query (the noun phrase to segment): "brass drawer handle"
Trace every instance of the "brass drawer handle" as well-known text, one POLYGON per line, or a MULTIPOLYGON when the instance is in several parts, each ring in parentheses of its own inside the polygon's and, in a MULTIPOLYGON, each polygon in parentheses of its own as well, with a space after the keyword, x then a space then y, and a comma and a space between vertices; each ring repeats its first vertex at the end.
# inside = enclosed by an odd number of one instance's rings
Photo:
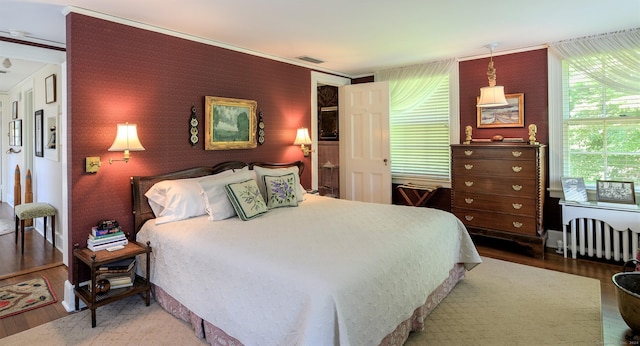
POLYGON ((465 202, 468 204, 472 204, 474 200, 473 198, 465 198, 465 202))
POLYGON ((522 167, 517 166, 513 166, 512 168, 513 172, 517 173, 521 171, 522 169, 522 167))
POLYGON ((473 166, 472 164, 466 164, 464 165, 465 169, 470 170, 474 167, 473 166))
POLYGON ((521 209, 523 205, 519 203, 514 203, 513 202, 512 207, 517 210, 521 209))
POLYGON ((520 151, 513 151, 512 154, 514 157, 520 157, 522 154, 522 152, 520 151))
POLYGON ((512 185, 513 190, 518 191, 520 191, 522 188, 522 186, 520 185, 512 185))
POLYGON ((522 223, 515 221, 514 220, 513 225, 516 228, 520 228, 524 225, 522 223))
POLYGON ((466 156, 471 156, 473 154, 473 150, 465 150, 464 152, 466 156))
POLYGON ((468 221, 472 221, 474 218, 473 216, 469 215, 465 215, 465 219, 468 221))
POLYGON ((468 187, 470 187, 475 183, 472 181, 465 181, 465 185, 468 187))

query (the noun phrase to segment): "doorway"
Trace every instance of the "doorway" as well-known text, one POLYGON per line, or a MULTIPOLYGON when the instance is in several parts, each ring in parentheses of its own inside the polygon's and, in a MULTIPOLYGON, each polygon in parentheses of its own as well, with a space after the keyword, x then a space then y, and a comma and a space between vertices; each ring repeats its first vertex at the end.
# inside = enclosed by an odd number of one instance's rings
MULTIPOLYGON (((311 156, 312 189, 319 190, 319 186, 329 185, 327 181, 322 181, 320 178, 321 175, 320 170, 327 170, 329 174, 332 169, 326 168, 322 168, 327 162, 333 160, 330 158, 323 161, 319 160, 319 111, 323 106, 319 104, 319 88, 328 87, 338 87, 351 84, 351 79, 313 71, 311 73, 311 135, 314 140, 312 146, 313 152, 311 156)), ((339 143, 339 131, 336 140, 332 140, 331 145, 335 146, 336 150, 339 143)), ((332 180, 338 180, 337 174, 333 172, 335 176, 332 180)), ((339 160, 336 160, 333 164, 337 165, 339 160)), ((339 117, 339 108, 337 112, 339 117)), ((325 143, 330 141, 323 141, 325 143)))

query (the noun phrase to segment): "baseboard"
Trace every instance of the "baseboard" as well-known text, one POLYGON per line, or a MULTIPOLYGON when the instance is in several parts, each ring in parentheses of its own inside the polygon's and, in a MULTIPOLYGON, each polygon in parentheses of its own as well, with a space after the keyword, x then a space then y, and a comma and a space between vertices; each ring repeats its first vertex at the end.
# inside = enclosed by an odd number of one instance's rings
MULTIPOLYGON (((67 312, 75 312, 75 295, 74 290, 75 286, 71 284, 67 279, 64 284, 64 302, 63 300, 62 305, 67 312)), ((87 306, 81 299, 79 306, 81 310, 87 306)))

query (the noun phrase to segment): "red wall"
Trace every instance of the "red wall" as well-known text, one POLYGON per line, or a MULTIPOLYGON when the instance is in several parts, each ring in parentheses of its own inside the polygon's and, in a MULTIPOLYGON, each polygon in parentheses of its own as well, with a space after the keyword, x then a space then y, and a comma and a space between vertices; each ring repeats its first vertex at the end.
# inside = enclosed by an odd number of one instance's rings
MULTIPOLYGON (((228 160, 281 162, 303 160, 309 168, 309 159, 303 157, 298 147, 292 145, 297 127, 310 126, 310 70, 305 68, 140 29, 70 12, 67 17, 68 129, 69 241, 84 246, 91 227, 99 220, 115 218, 131 233, 133 222, 129 177, 133 175, 153 175, 195 166, 209 166, 228 160), (266 144, 255 149, 216 151, 204 151, 204 96, 214 96, 255 100, 262 111, 266 129, 266 144), (109 158, 120 159, 123 153, 107 152, 116 134, 116 123, 137 123, 139 137, 146 151, 132 153, 129 163, 119 162, 108 164, 109 158), (188 141, 190 109, 192 104, 196 104, 199 121, 200 141, 194 148, 188 141), (84 173, 86 156, 101 156, 102 166, 97 174, 84 173)), ((308 168, 302 176, 302 184, 309 188, 311 176, 308 168)))
POLYGON ((473 138, 490 138, 494 135, 499 134, 505 137, 521 137, 527 140, 528 136, 528 125, 534 123, 538 126, 537 138, 540 143, 548 144, 548 100, 547 49, 539 49, 531 51, 497 56, 493 58, 497 76, 497 85, 504 86, 505 94, 524 93, 524 116, 525 126, 521 128, 477 128, 477 110, 476 106, 481 87, 488 86, 488 82, 486 73, 490 58, 463 61, 459 63, 460 99, 460 136, 462 142, 465 138, 464 129, 466 125, 473 125, 473 138))

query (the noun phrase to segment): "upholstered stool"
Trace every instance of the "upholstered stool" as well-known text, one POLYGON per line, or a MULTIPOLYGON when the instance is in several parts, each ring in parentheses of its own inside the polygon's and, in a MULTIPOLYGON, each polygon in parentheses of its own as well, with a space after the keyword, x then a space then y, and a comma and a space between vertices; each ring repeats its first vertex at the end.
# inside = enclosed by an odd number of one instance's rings
POLYGON ((21 250, 24 255, 24 237, 25 219, 33 219, 41 217, 44 217, 44 229, 43 233, 45 242, 46 245, 47 235, 46 236, 47 221, 47 217, 51 215, 51 225, 52 243, 55 250, 55 221, 56 209, 48 203, 26 203, 15 206, 15 239, 16 245, 18 240, 18 232, 19 220, 20 222, 20 228, 22 237, 21 244, 21 250))

